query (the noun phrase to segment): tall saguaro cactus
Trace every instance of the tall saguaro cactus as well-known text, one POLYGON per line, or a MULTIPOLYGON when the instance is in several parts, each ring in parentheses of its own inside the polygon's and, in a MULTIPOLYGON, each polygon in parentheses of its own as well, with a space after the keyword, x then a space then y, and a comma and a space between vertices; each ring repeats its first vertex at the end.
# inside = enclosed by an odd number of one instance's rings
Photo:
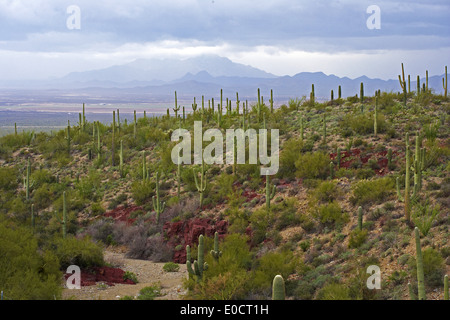
POLYGON ((396 178, 397 192, 398 197, 400 201, 403 201, 405 205, 404 206, 405 217, 408 223, 410 222, 410 208, 411 210, 410 201, 410 162, 409 137, 409 133, 406 133, 405 137, 406 143, 405 159, 406 163, 405 172, 405 185, 404 196, 402 197, 400 193, 399 181, 399 177, 396 178))
POLYGON ((203 203, 204 193, 206 189, 207 183, 206 174, 203 157, 202 158, 201 173, 200 182, 199 184, 197 174, 193 168, 193 170, 194 178, 196 187, 199 193, 200 197, 200 208, 204 207, 203 206, 203 203))
MULTIPOLYGON (((403 63, 401 64, 402 68, 402 76, 398 75, 399 80, 401 88, 402 88, 404 96, 404 104, 406 107, 407 101, 407 92, 405 76, 404 67, 403 63)), ((409 77, 408 75, 408 84, 410 85, 409 77)))
POLYGON ((68 120, 67 130, 66 132, 67 148, 68 153, 70 156, 71 150, 71 140, 70 121, 68 120))
POLYGON ((198 260, 194 260, 193 264, 194 268, 192 268, 190 247, 188 244, 186 247, 186 262, 188 273, 197 277, 197 281, 201 281, 201 280, 203 276, 203 272, 207 270, 208 269, 208 265, 204 260, 204 239, 203 235, 199 235, 198 246, 198 260))
POLYGON ((55 211, 55 216, 62 226, 62 227, 63 238, 66 238, 67 230, 67 208, 66 197, 66 193, 64 190, 63 195, 63 216, 61 220, 56 213, 55 211))
POLYGON ((444 91, 444 97, 447 98, 447 91, 448 93, 447 88, 448 83, 447 72, 447 66, 445 66, 445 78, 442 78, 443 87, 444 91))
POLYGON ((123 179, 124 175, 124 164, 123 147, 123 140, 120 140, 120 146, 119 163, 119 169, 120 175, 123 179))
POLYGON ((173 109, 175 113, 175 117, 177 120, 178 116, 178 111, 180 110, 180 106, 178 106, 177 101, 177 93, 175 90, 175 107, 173 109))
POLYGON ((26 196, 26 200, 29 200, 30 198, 30 189, 32 186, 30 182, 31 172, 31 165, 30 160, 28 157, 26 171, 25 186, 26 196))
POLYGON ((423 259, 421 250, 420 237, 419 230, 416 226, 414 232, 415 232, 416 254, 417 275, 418 287, 418 299, 421 300, 426 300, 425 286, 424 279, 423 259))
POLYGON ((378 128, 377 122, 378 118, 378 94, 375 98, 375 102, 374 115, 374 134, 375 138, 377 136, 378 128))
POLYGON ((165 210, 165 202, 160 201, 159 184, 159 172, 156 172, 156 199, 154 195, 152 198, 153 204, 154 209, 156 213, 156 223, 159 223, 160 214, 165 210))
POLYGON ((364 101, 364 85, 362 81, 360 84, 360 102, 363 103, 364 101))
POLYGON ((276 191, 276 187, 274 184, 272 187, 269 181, 269 175, 266 175, 266 185, 265 189, 266 195, 266 207, 268 211, 270 208, 270 201, 274 198, 276 191))

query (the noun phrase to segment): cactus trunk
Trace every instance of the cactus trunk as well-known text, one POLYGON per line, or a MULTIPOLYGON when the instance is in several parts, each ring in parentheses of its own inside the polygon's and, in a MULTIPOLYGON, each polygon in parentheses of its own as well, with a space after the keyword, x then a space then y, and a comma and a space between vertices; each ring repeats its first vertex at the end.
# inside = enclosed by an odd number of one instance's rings
POLYGON ((420 237, 419 230, 416 226, 414 232, 415 232, 416 252, 417 277, 418 285, 418 299, 421 300, 426 300, 425 287, 424 278, 423 259, 421 250, 420 237))

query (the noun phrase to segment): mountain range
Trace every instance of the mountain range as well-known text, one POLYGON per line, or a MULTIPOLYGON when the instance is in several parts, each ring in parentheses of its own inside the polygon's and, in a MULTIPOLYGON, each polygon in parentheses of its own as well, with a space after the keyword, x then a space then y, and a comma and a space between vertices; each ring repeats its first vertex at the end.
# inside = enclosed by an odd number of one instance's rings
MULTIPOLYGON (((240 99, 255 99, 259 87, 263 96, 269 96, 270 90, 274 90, 274 99, 280 101, 286 101, 291 98, 308 96, 314 83, 316 99, 321 100, 329 100, 332 89, 337 98, 338 85, 342 86, 342 97, 359 95, 360 85, 363 81, 365 95, 373 95, 376 90, 397 92, 401 90, 398 79, 385 80, 379 79, 373 79, 363 76, 353 79, 331 75, 327 75, 322 72, 301 72, 292 76, 277 76, 254 67, 233 62, 228 58, 212 55, 207 55, 185 59, 139 59, 126 64, 113 66, 102 69, 80 72, 73 72, 61 78, 33 83, 11 84, 0 83, 0 91, 13 88, 20 89, 22 100, 26 100, 27 92, 30 96, 39 91, 39 99, 45 100, 45 92, 52 95, 52 102, 67 102, 67 96, 71 97, 71 102, 77 101, 77 95, 92 102, 133 102, 137 103, 154 102, 165 102, 172 101, 176 90, 180 99, 191 100, 196 96, 198 102, 203 94, 206 98, 219 97, 221 88, 225 97, 235 98, 238 91, 240 99), (62 100, 57 100, 60 95, 62 100)), ((429 86, 437 92, 442 92, 442 76, 429 76, 429 86)), ((415 90, 416 82, 411 80, 411 89, 415 90)), ((421 84, 426 80, 421 77, 421 84)), ((393 78, 397 75, 393 70, 393 78)), ((417 79, 413 74, 412 79, 417 79)), ((35 95, 32 101, 36 101, 35 95)))

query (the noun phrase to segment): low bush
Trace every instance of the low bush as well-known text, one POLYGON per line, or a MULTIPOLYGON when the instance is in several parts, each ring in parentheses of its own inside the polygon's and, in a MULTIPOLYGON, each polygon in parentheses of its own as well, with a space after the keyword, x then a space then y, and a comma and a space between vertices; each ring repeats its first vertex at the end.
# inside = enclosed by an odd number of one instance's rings
POLYGON ((380 178, 371 180, 363 180, 356 183, 353 187, 353 193, 350 200, 354 205, 360 205, 380 203, 384 202, 394 189, 394 181, 389 177, 380 178))

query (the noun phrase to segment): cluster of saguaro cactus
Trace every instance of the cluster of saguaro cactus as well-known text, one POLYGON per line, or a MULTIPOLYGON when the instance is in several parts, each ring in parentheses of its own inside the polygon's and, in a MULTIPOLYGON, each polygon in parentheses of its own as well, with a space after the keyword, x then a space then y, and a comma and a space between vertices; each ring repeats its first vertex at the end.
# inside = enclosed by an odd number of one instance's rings
POLYGON ((285 300, 285 285, 283 277, 280 275, 276 275, 273 280, 272 287, 272 300, 285 300))
POLYGON ((192 268, 190 247, 188 244, 186 247, 186 263, 187 269, 189 274, 197 277, 197 281, 201 281, 201 280, 203 276, 203 272, 208 269, 208 265, 204 260, 204 239, 203 235, 199 235, 198 246, 198 260, 195 260, 193 264, 194 268, 192 268))
POLYGON ((425 287, 424 277, 423 260, 421 248, 419 230, 416 226, 414 232, 415 232, 416 254, 416 261, 417 271, 418 293, 418 299, 421 300, 426 300, 425 287))
POLYGON ((269 175, 266 175, 266 184, 265 188, 266 198, 266 207, 268 211, 270 208, 270 202, 274 197, 276 193, 276 187, 275 185, 271 186, 269 179, 269 175))
POLYGON ((156 172, 156 197, 154 196, 152 197, 153 205, 156 215, 156 223, 159 223, 160 214, 164 212, 166 203, 161 201, 160 202, 159 183, 159 172, 156 172))
POLYGON ((410 175, 411 165, 409 145, 409 133, 406 133, 406 148, 405 159, 406 163, 405 172, 405 187, 404 196, 402 197, 400 192, 399 181, 399 176, 396 180, 397 189, 397 193, 399 200, 405 202, 405 216, 408 222, 410 221, 411 202, 411 198, 415 199, 417 195, 421 188, 422 182, 422 171, 424 167, 425 155, 425 149, 420 148, 420 138, 418 134, 416 137, 416 149, 413 169, 414 171, 414 186, 412 195, 410 195, 410 175))

